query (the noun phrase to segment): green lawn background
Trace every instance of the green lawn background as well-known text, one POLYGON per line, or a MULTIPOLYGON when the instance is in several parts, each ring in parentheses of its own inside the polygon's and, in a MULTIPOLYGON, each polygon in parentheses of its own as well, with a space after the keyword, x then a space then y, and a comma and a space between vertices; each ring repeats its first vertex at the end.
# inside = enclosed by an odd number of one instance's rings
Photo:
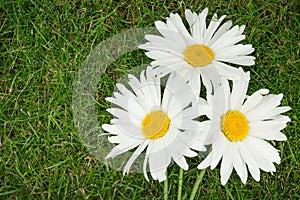
MULTIPOLYGON (((73 124, 72 107, 72 86, 77 71, 91 50, 97 46, 101 41, 122 31, 132 28, 153 27, 155 20, 163 20, 172 12, 177 12, 183 17, 186 8, 198 12, 209 6, 209 19, 215 11, 219 15, 226 14, 228 19, 239 25, 246 24, 246 40, 242 42, 254 45, 257 65, 243 68, 252 73, 248 95, 261 88, 268 88, 272 94, 284 93, 282 104, 293 108, 287 114, 292 120, 284 131, 289 141, 274 144, 280 151, 282 163, 276 166, 277 171, 273 174, 261 172, 261 182, 256 182, 249 176, 246 186, 242 184, 235 171, 225 186, 221 186, 220 181, 219 170, 207 170, 195 199, 300 199, 299 152, 300 139, 299 126, 299 33, 300 29, 299 18, 300 3, 296 0, 278 1, 246 1, 242 0, 222 1, 156 1, 140 0, 119 2, 115 1, 23 1, 1 1, 0 3, 0 115, 0 199, 163 199, 163 183, 151 180, 147 182, 142 174, 132 174, 125 176, 120 172, 106 167, 85 149, 73 124)), ((103 101, 104 97, 111 95, 117 80, 125 72, 137 65, 150 62, 140 50, 122 57, 108 68, 101 81, 105 86, 98 98, 100 103, 98 107, 100 123, 107 123, 110 115, 104 111, 110 105, 103 101)), ((196 160, 189 159, 190 170, 184 173, 183 182, 183 196, 188 198, 198 173, 196 160)), ((168 168, 169 180, 169 199, 176 199, 177 192, 179 166, 173 165, 168 168)))

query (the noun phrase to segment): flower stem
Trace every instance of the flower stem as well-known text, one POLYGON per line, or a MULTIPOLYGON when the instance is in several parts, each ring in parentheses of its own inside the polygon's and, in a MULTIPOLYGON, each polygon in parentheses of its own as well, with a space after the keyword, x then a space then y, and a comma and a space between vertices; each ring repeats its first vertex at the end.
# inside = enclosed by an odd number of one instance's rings
POLYGON ((164 200, 167 200, 168 198, 168 180, 167 178, 164 182, 164 200))
POLYGON ((183 174, 183 170, 184 169, 180 168, 179 175, 179 180, 178 189, 178 193, 177 200, 181 200, 182 188, 182 182, 183 174))
POLYGON ((195 184, 193 188, 192 193, 190 197, 190 200, 193 200, 195 197, 197 191, 204 175, 206 170, 206 168, 201 170, 199 175, 198 176, 195 184))

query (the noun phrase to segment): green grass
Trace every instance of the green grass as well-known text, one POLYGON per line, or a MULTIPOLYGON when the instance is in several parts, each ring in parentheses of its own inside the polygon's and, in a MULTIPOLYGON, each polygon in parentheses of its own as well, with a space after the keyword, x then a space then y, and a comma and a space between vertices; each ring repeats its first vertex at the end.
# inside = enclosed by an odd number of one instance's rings
MULTIPOLYGON (((296 0, 284 1, 213 1, 186 1, 182 4, 175 1, 168 3, 161 1, 156 3, 146 0, 138 0, 121 3, 110 1, 73 1, 69 3, 62 1, 0 1, 0 46, 1 50, 0 65, 0 199, 152 199, 163 199, 163 183, 151 180, 149 184, 141 174, 132 174, 125 176, 120 172, 106 167, 86 150, 73 123, 72 104, 72 86, 77 72, 89 52, 105 39, 127 29, 139 27, 153 26, 154 21, 162 20, 172 12, 178 12, 182 17, 185 7, 197 12, 206 7, 210 7, 209 18, 216 11, 219 15, 228 14, 227 18, 240 25, 246 24, 246 39, 243 43, 251 43, 255 47, 256 65, 244 69, 251 72, 250 93, 262 88, 268 88, 272 94, 283 93, 284 97, 282 104, 291 106, 293 110, 287 113, 292 120, 284 131, 289 140, 285 143, 276 143, 276 147, 281 150, 282 163, 276 167, 277 171, 274 175, 262 172, 260 182, 255 182, 251 177, 244 186, 234 172, 225 187, 220 184, 219 170, 207 170, 195 199, 300 199, 300 168, 299 164, 300 156, 298 148, 300 144, 299 115, 299 34, 300 29, 299 18, 300 3, 296 0)), ((141 50, 121 57, 110 66, 101 80, 102 86, 102 96, 98 96, 101 123, 111 116, 103 110, 109 105, 102 99, 112 93, 115 83, 123 73, 140 64, 149 62, 141 50)), ((196 159, 188 159, 191 169, 183 174, 183 196, 189 197, 198 172, 196 159)), ((169 199, 176 199, 177 192, 179 168, 173 165, 168 168, 169 180, 169 199)))

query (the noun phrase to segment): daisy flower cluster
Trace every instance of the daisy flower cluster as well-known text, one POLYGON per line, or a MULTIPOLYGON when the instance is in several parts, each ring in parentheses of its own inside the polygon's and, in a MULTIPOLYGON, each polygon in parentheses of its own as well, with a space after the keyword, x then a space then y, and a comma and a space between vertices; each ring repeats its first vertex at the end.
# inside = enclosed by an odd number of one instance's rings
POLYGON ((124 174, 128 173, 132 165, 140 154, 145 153, 143 168, 144 177, 148 180, 148 170, 154 180, 163 181, 167 179, 166 172, 169 165, 175 163, 184 170, 188 170, 187 157, 197 157, 199 153, 209 151, 204 159, 198 161, 198 169, 215 168, 220 164, 221 185, 225 185, 234 169, 245 185, 249 172, 256 181, 260 181, 260 170, 272 173, 276 171, 274 163, 279 164, 280 160, 279 151, 271 145, 270 141, 283 141, 288 138, 281 132, 291 119, 283 114, 291 109, 287 106, 280 106, 283 94, 276 95, 270 94, 268 89, 261 89, 247 96, 250 73, 234 66, 251 66, 255 64, 255 57, 250 55, 254 50, 251 44, 239 44, 245 37, 243 33, 245 26, 232 25, 231 21, 223 22, 226 16, 219 17, 215 13, 208 25, 206 20, 208 12, 207 7, 199 14, 186 9, 185 16, 188 26, 187 28, 179 15, 171 13, 166 22, 158 21, 154 24, 161 35, 145 35, 147 42, 139 46, 140 49, 146 50, 145 54, 154 61, 137 77, 129 74, 128 87, 120 83, 116 84, 117 90, 112 97, 106 99, 115 106, 106 110, 114 116, 109 124, 103 124, 102 128, 111 135, 108 139, 112 143, 116 144, 106 158, 113 158, 131 150, 133 152, 123 169, 124 174), (202 82, 206 90, 206 95, 200 94, 202 82), (166 84, 162 85, 162 79, 167 79, 166 84))

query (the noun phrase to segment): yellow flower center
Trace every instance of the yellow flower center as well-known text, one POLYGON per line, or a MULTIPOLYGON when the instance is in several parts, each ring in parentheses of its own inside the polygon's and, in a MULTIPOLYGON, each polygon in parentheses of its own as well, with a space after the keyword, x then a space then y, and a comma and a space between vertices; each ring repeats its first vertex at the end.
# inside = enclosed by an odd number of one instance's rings
POLYGON ((168 130, 169 130, 170 120, 167 114, 159 110, 153 110, 155 111, 151 111, 150 113, 146 115, 142 122, 142 132, 145 137, 153 140, 157 139, 165 135, 168 130))
POLYGON ((211 63, 214 57, 214 54, 212 50, 207 46, 200 44, 194 44, 196 45, 191 45, 186 48, 183 53, 185 61, 186 61, 194 67, 202 67, 207 65, 211 63))
POLYGON ((240 112, 235 110, 230 110, 232 111, 228 111, 225 115, 222 116, 221 121, 221 129, 224 134, 230 141, 235 142, 240 141, 247 137, 249 128, 249 125, 247 120, 244 114, 240 112))

